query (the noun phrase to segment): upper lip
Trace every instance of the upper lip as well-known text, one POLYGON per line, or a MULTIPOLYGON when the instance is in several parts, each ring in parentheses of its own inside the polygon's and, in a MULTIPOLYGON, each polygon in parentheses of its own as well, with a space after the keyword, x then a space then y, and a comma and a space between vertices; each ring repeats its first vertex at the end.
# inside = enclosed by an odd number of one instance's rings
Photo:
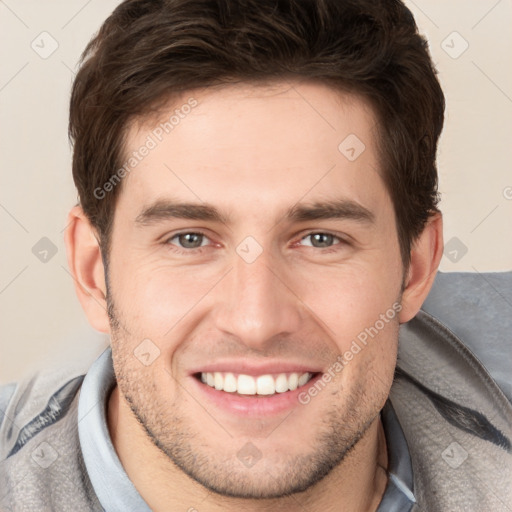
POLYGON ((291 373, 317 373, 322 371, 319 367, 311 364, 297 363, 289 361, 267 361, 263 363, 258 363, 253 361, 243 360, 225 360, 203 365, 191 371, 190 374, 193 375, 201 373, 212 373, 217 372, 241 374, 255 376, 270 374, 291 373))

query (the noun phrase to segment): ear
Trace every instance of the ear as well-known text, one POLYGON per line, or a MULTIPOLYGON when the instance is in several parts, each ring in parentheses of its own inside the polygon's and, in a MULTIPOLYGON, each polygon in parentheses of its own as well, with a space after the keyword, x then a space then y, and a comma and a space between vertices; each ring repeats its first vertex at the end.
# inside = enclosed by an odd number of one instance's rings
POLYGON ((80 206, 74 206, 68 216, 68 224, 65 234, 65 241, 68 265, 75 282, 75 289, 80 302, 92 327, 103 333, 110 333, 110 326, 107 311, 105 275, 99 244, 96 233, 80 206))
POLYGON ((411 252, 411 258, 404 290, 402 296, 402 309, 398 317, 401 324, 410 321, 417 314, 428 294, 434 281, 440 262, 443 252, 443 229, 442 216, 439 212, 430 217, 423 231, 414 243, 411 252))

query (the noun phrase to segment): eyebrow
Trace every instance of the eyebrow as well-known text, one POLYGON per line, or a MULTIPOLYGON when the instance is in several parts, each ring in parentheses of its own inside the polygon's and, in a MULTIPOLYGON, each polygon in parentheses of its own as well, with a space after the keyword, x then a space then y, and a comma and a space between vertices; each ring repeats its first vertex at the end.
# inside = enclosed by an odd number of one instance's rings
POLYGON ((184 203, 171 200, 159 200, 147 207, 136 217, 135 222, 137 225, 144 226, 175 218, 194 220, 205 220, 223 223, 227 223, 227 218, 220 213, 216 207, 207 204, 191 203, 184 203))
MULTIPOLYGON (((171 200, 159 200, 144 209, 135 219, 135 223, 140 226, 146 226, 177 218, 191 220, 219 222, 227 224, 229 220, 227 216, 223 215, 217 208, 209 204, 189 203, 184 203, 171 200)), ((368 209, 354 201, 345 199, 331 201, 317 202, 310 205, 304 204, 297 204, 288 209, 283 219, 294 222, 301 222, 314 220, 347 219, 368 224, 375 223, 375 215, 368 209)))
POLYGON ((287 219, 298 222, 303 221, 330 219, 349 219, 364 223, 371 224, 375 222, 375 215, 368 209, 355 201, 344 199, 322 202, 316 202, 311 205, 295 205, 289 209, 286 215, 287 219))

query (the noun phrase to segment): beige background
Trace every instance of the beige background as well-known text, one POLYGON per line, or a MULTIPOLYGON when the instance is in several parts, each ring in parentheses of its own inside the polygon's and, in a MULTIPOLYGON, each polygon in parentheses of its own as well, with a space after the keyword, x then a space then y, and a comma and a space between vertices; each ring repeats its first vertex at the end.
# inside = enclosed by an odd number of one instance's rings
MULTIPOLYGON (((69 91, 78 57, 93 33, 117 4, 118 0, 0 0, 0 224, 3 246, 0 274, 0 384, 18 379, 41 366, 67 364, 73 359, 86 367, 109 341, 89 327, 74 293, 72 279, 68 272, 63 237, 67 211, 77 201, 70 170, 70 153, 67 137, 67 112, 69 91), (44 236, 55 245, 57 253, 44 264, 33 254, 32 248, 44 236), (44 59, 37 53, 52 50, 52 44, 59 47, 44 59)), ((442 271, 498 271, 512 269, 512 69, 509 63, 512 52, 512 0, 416 0, 406 2, 413 11, 421 31, 427 36, 447 99, 447 118, 439 155, 441 204, 445 217, 445 241, 450 243, 441 266, 442 271)))

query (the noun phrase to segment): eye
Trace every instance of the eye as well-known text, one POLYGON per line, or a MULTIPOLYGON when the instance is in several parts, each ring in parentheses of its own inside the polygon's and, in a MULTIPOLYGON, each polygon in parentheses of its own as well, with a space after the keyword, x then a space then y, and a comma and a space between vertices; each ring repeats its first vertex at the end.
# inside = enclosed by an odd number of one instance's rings
POLYGON ((201 233, 191 232, 177 234, 167 240, 167 243, 171 244, 176 245, 180 248, 187 249, 195 249, 207 245, 209 240, 205 235, 201 233))
POLYGON ((300 242, 304 242, 309 240, 309 243, 304 243, 303 245, 309 246, 317 248, 327 248, 332 246, 342 241, 339 237, 338 237, 329 233, 316 232, 318 233, 311 233, 302 238, 300 242))

